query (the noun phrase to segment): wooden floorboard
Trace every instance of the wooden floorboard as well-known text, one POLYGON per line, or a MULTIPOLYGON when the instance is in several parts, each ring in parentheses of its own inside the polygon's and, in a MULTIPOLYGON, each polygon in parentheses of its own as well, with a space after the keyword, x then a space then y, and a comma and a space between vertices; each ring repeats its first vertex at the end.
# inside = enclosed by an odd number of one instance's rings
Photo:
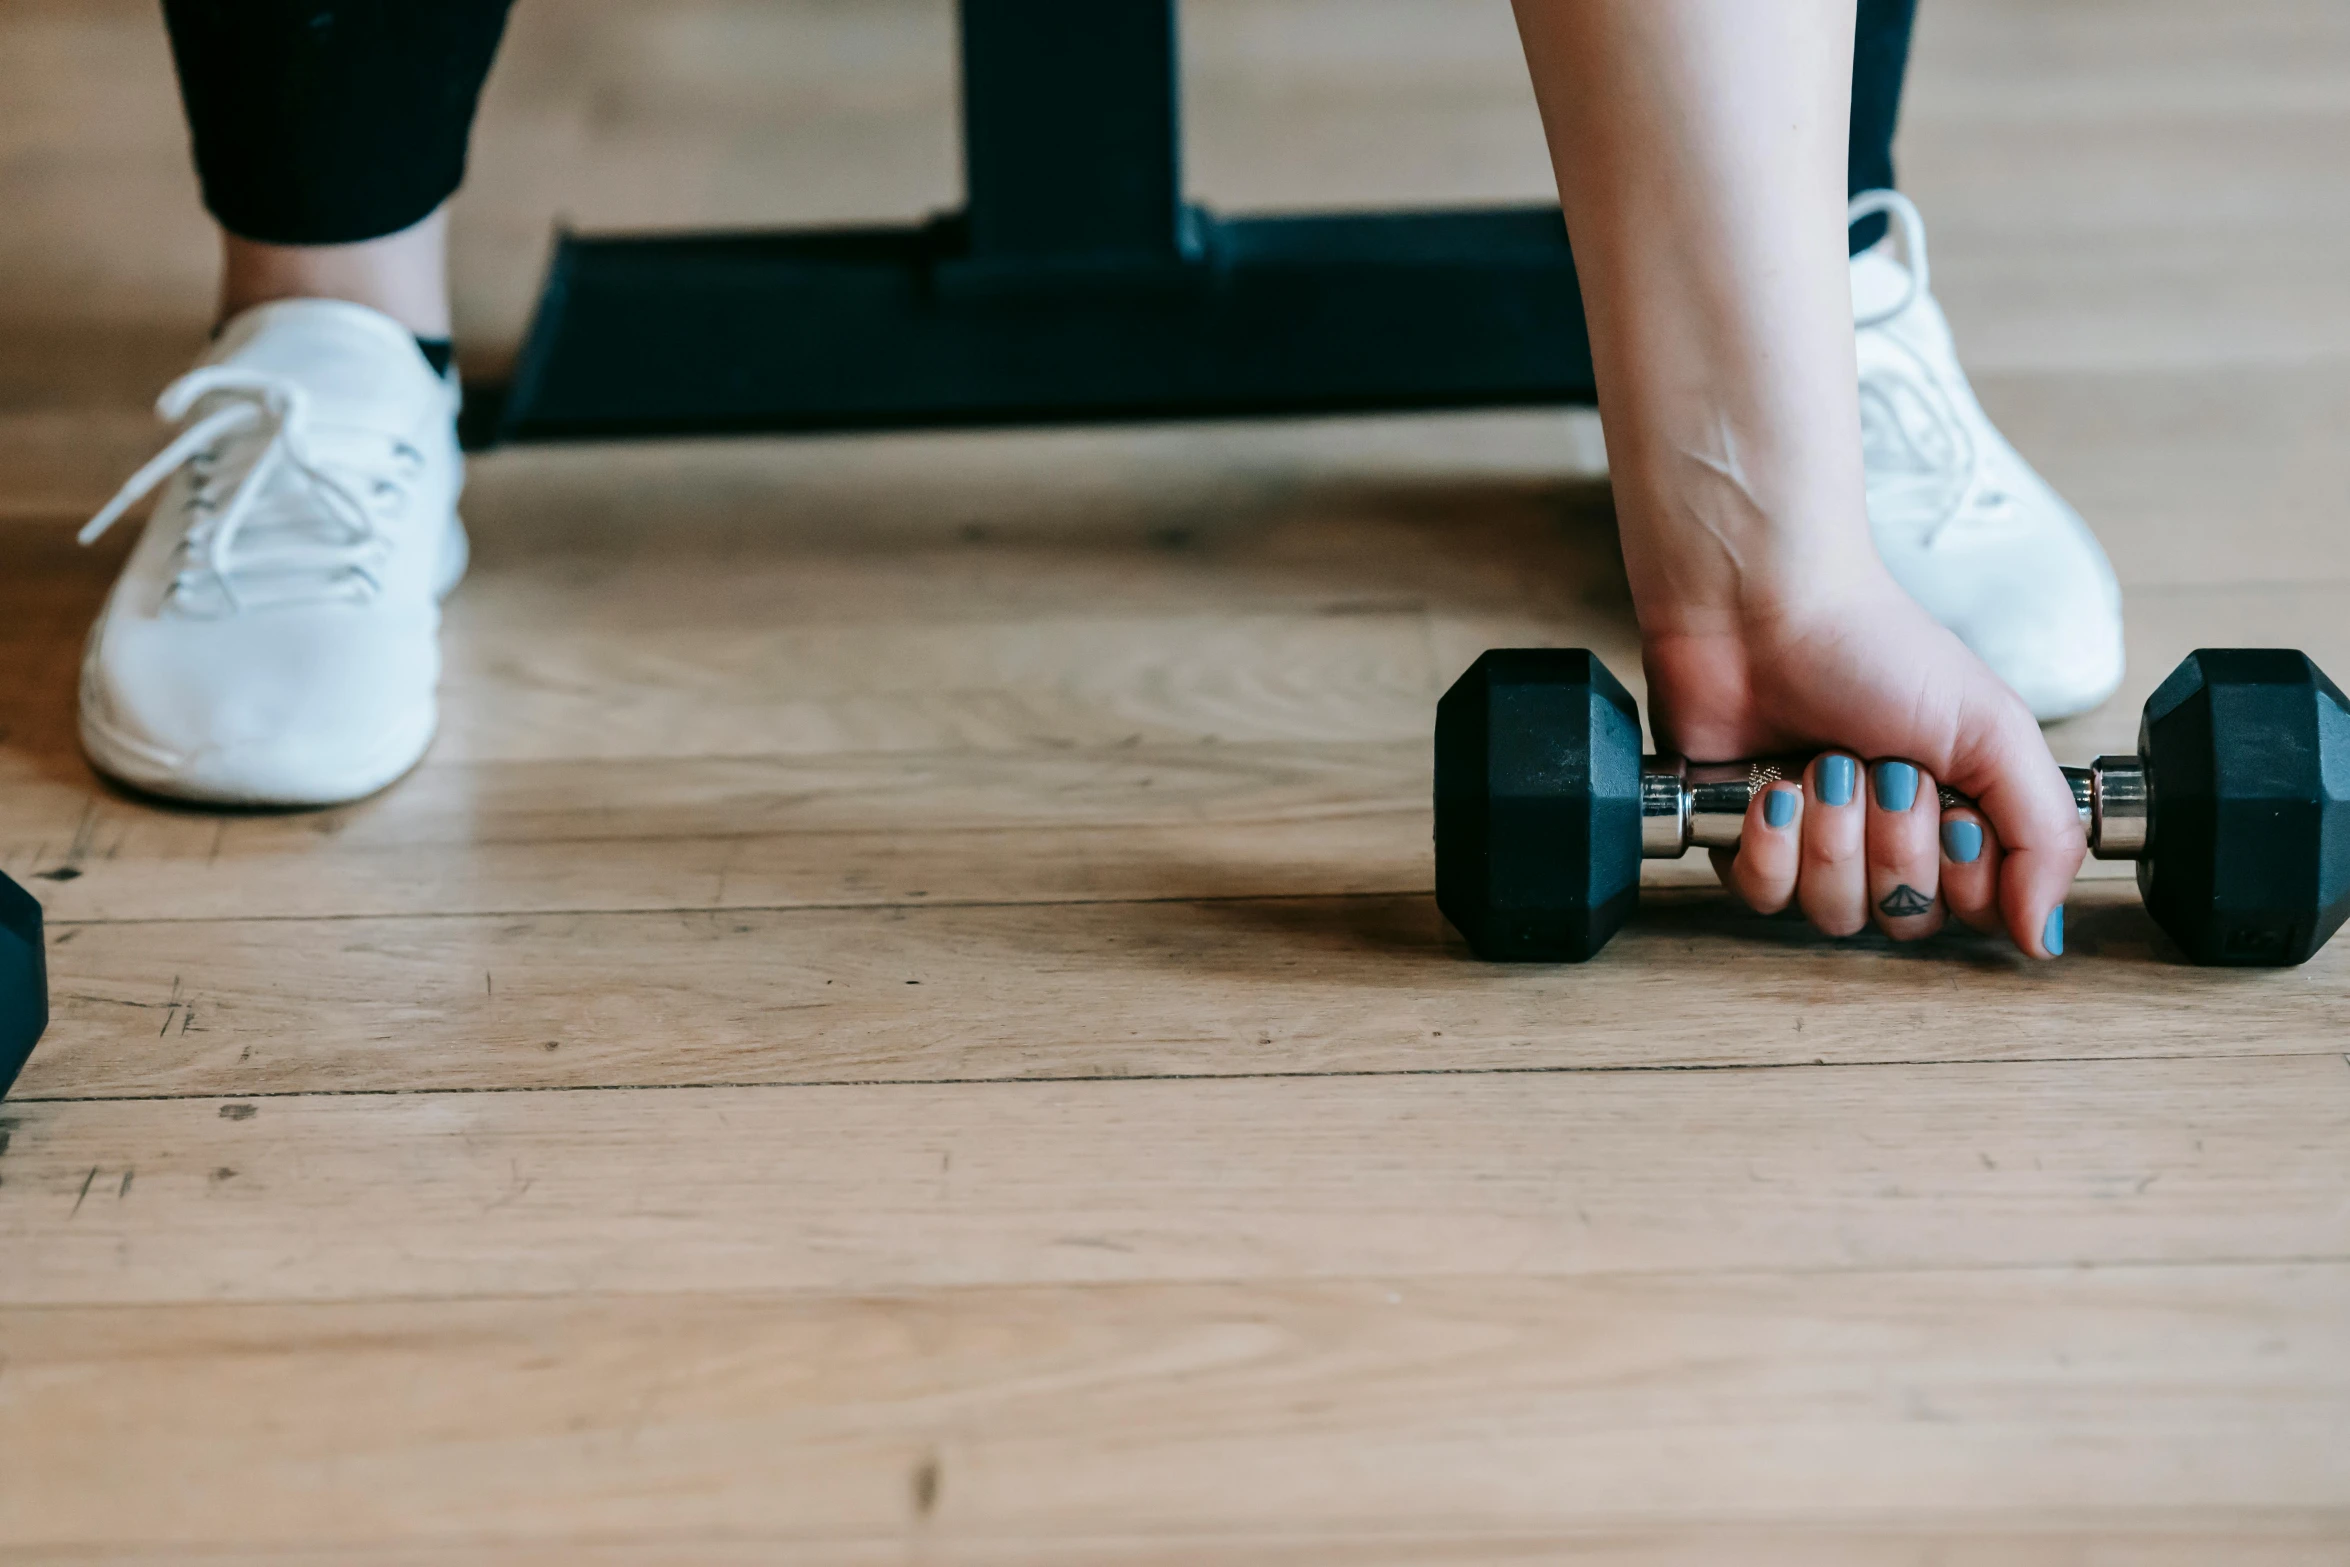
POLYGON ((2167 1513, 2339 1510, 2350 1485, 2350 1264, 1601 1279, 1480 1278, 1062 1286, 848 1295, 780 1294, 38 1309, 0 1311, 9 1418, 0 1422, 0 1533, 12 1540, 140 1545, 387 1543, 627 1532, 689 1511, 706 1531, 899 1539, 927 1527, 975 1540, 1113 1535, 1488 1533, 1654 1528, 1673 1521, 1834 1521, 1850 1527, 1957 1506, 1984 1522, 2060 1511, 2122 1532, 2158 1532, 2167 1513))
POLYGON ((885 1291, 934 1286, 1225 1279, 1994 1268, 2350 1258, 2350 1059, 2327 1056, 1698 1072, 590 1092, 356 1095, 17 1104, 0 1166, 0 1230, 42 1266, 0 1274, 0 1305, 795 1289, 885 1291))
POLYGON ((20 791, 51 809, 23 812, 0 864, 44 890, 52 918, 65 921, 579 911, 1205 896, 1395 892, 1429 887, 1427 744, 1422 740, 1348 745, 1137 746, 1104 754, 1058 750, 435 765, 376 803, 341 813, 243 816, 161 811, 74 784, 20 791))
POLYGON ((2341 1050, 2350 1002, 2350 952, 2339 946, 2292 971, 2195 971, 2160 945, 2131 884, 2104 880, 2075 889, 2065 965, 2025 961, 2001 938, 1954 936, 1900 948, 1872 936, 1832 942, 1794 920, 1739 915, 1718 893, 1661 893, 1593 964, 1492 969, 1472 962, 1426 896, 287 921, 182 921, 66 927, 50 950, 55 1021, 17 1090, 24 1098, 656 1085, 1604 1068, 2325 1053, 2341 1050))
POLYGON ((2174 1513, 2120 1527, 2092 1518, 2036 1514, 2001 1527, 1925 1521, 1906 1529, 1768 1522, 1668 1528, 1546 1529, 1519 1535, 1390 1530, 1365 1535, 1332 1528, 1307 1539, 1291 1532, 1192 1534, 1177 1538, 1098 1535, 1069 1538, 976 1539, 908 1529, 896 1537, 812 1540, 804 1536, 634 1534, 536 1544, 483 1536, 432 1545, 384 1547, 346 1545, 218 1550, 107 1548, 0 1552, 0 1565, 73 1563, 73 1567, 531 1567, 604 1567, 657 1559, 667 1567, 765 1567, 782 1556, 810 1567, 895 1567, 909 1560, 962 1567, 1453 1567, 1570 1562, 1584 1567, 1856 1567, 2211 1567, 2338 1567, 2349 1526, 2341 1513, 2262 1511, 2174 1513))

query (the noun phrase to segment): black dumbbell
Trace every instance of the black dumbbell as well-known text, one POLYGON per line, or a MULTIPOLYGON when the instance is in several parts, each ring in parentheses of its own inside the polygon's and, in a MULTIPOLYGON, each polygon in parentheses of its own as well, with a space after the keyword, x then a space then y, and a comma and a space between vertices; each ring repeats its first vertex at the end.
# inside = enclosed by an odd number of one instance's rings
MULTIPOLYGON (((1639 716, 1631 696, 1586 650, 1525 649, 1487 651, 1440 699, 1434 745, 1437 903, 1479 956, 1491 960, 1580 962, 1593 956, 1628 919, 1636 904, 1642 858, 1675 858, 1692 846, 1735 847, 1753 793, 1802 769, 1803 760, 1698 764, 1642 754, 1639 716)), ((2189 655, 2146 703, 2137 754, 2064 769, 2097 857, 2134 860, 2148 912, 2196 964, 2279 967, 2308 960, 2350 915, 2350 700, 2300 651, 2208 648, 2189 655)))
POLYGON ((36 900, 8 877, 0 873, 0 1098, 4 1098, 45 1028, 48 1017, 41 907, 36 900))

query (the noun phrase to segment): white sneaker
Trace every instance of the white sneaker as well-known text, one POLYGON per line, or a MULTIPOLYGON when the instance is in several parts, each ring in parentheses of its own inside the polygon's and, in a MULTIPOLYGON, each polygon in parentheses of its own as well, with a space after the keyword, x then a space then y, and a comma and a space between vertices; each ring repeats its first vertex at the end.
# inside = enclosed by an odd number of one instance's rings
POLYGON ((2077 715, 2102 703, 2119 685, 2124 669, 2120 589, 2105 554, 2078 514, 2031 468, 1987 419, 1958 362, 1946 321, 1931 296, 1922 218, 1905 196, 1884 189, 1863 194, 1850 204, 1851 222, 1882 211, 1892 218, 1894 233, 1851 261, 1869 516, 1879 551, 1900 584, 2019 693, 2042 722, 2077 715), (1897 239, 1907 264, 1891 253, 1897 239))
POLYGON ((291 300, 259 306, 234 318, 198 366, 167 389, 157 406, 164 419, 192 421, 81 532, 90 543, 140 497, 161 484, 162 496, 88 638, 79 692, 82 743, 97 768, 143 790, 209 803, 311 807, 353 800, 390 784, 423 757, 437 723, 439 601, 463 574, 468 548, 454 509, 463 470, 455 439, 456 384, 432 370, 407 329, 366 307, 335 300, 291 300))

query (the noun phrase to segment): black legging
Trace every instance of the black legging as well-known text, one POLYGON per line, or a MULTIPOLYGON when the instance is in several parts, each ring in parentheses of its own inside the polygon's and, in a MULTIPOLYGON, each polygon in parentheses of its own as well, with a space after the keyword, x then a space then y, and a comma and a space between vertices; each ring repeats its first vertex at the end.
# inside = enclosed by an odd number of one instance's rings
MULTIPOLYGON (((257 241, 285 244, 350 243, 398 231, 428 216, 462 181, 471 123, 512 0, 163 0, 206 205, 227 231, 257 241)), ((1892 146, 1916 0, 1858 0, 1848 167, 1853 192, 1892 184, 1892 146)), ((1855 252, 1882 237, 1886 219, 1877 215, 1853 227, 1855 252)))

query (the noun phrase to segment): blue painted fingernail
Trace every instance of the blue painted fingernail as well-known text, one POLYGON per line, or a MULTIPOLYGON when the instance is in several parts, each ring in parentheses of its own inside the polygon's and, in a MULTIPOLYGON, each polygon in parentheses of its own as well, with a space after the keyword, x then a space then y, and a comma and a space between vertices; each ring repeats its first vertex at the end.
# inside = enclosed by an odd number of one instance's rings
POLYGON ((1941 839, 1945 854, 1953 863, 1970 864, 1978 860, 1983 844, 1983 831, 1977 823, 1966 820, 1953 820, 1942 824, 1941 839))
POLYGON ((1766 793, 1764 805, 1764 818, 1766 825, 1772 828, 1784 828, 1793 821, 1796 811, 1796 793, 1792 788, 1778 787, 1770 790, 1766 793))
POLYGON ((1880 761, 1872 768, 1872 783, 1876 802, 1881 810, 1897 813, 1909 811, 1915 801, 1919 778, 1917 770, 1912 764, 1900 761, 1880 761))
POLYGON ((2060 956, 2064 950, 2064 907, 2060 904, 2052 909, 2047 918, 2043 932, 2043 944, 2050 956, 2060 956))
POLYGON ((1856 783, 1856 763, 1852 757, 1832 754, 1821 759, 1817 766, 1817 789, 1822 803, 1836 807, 1846 806, 1853 799, 1856 783))

